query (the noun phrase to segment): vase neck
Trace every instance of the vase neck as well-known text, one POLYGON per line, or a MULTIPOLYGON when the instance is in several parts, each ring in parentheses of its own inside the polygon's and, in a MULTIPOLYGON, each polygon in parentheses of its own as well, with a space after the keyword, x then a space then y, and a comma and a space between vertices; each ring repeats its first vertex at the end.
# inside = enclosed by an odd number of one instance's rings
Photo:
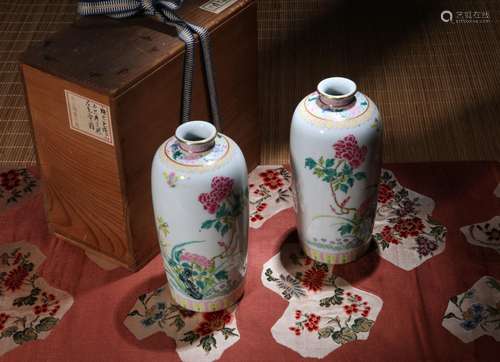
POLYGON ((211 124, 204 121, 190 121, 181 125, 176 129, 175 136, 181 149, 190 153, 201 153, 206 152, 213 148, 215 144, 215 139, 217 135, 217 129, 211 124))
POLYGON ((356 84, 352 80, 341 77, 333 77, 331 78, 327 78, 323 80, 318 84, 317 89, 320 101, 331 108, 340 108, 348 106, 355 101, 355 96, 357 89, 356 84))

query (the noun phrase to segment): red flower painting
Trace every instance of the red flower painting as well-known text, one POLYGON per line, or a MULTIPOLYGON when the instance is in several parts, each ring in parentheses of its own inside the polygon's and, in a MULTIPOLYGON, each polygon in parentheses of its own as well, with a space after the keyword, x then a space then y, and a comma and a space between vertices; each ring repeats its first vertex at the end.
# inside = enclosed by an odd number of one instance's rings
POLYGON ((29 271, 22 265, 20 265, 10 271, 4 280, 4 284, 7 289, 11 291, 14 291, 20 289, 27 276, 29 275, 29 271))
POLYGON ((394 193, 392 189, 387 185, 382 183, 379 187, 378 194, 378 202, 382 204, 385 204, 392 200, 394 196, 394 193))
POLYGON ((272 170, 270 169, 266 171, 259 174, 259 175, 262 179, 264 185, 268 187, 271 190, 275 190, 280 188, 284 186, 284 184, 283 179, 278 171, 272 170))
POLYGON ((364 161, 367 154, 368 150, 366 145, 359 147, 358 143, 354 135, 348 135, 343 139, 336 142, 333 146, 335 153, 335 157, 338 158, 345 159, 351 166, 354 169, 358 168, 364 161))
POLYGON ((219 176, 213 178, 211 184, 211 191, 207 193, 203 193, 199 195, 198 200, 203 206, 210 214, 214 214, 222 201, 231 193, 233 187, 234 181, 228 177, 219 176))
POLYGON ((9 191, 20 185, 21 180, 21 176, 17 170, 9 170, 9 171, 2 173, 0 173, 0 184, 5 190, 9 191))
POLYGON ((300 321, 295 322, 295 326, 289 327, 289 330, 293 332, 297 336, 301 335, 302 331, 306 330, 309 332, 319 331, 319 325, 321 318, 320 316, 313 313, 303 313, 299 310, 295 310, 295 319, 300 321))
POLYGON ((393 231, 391 227, 386 225, 386 227, 385 225, 380 233, 380 234, 383 240, 389 243, 394 244, 399 244, 400 242, 398 239, 393 236, 393 231))
POLYGON ((216 311, 218 312, 204 313, 203 316, 203 320, 196 329, 196 332, 203 336, 222 329, 231 322, 232 318, 231 314, 226 311, 216 311))
POLYGON ((323 285, 324 280, 327 274, 324 270, 313 268, 311 268, 305 272, 302 278, 302 283, 308 290, 316 292, 321 290, 323 285))
POLYGON ((394 227, 394 230, 403 238, 411 237, 415 237, 421 234, 424 229, 424 225, 421 219, 416 216, 412 218, 400 218, 394 227))

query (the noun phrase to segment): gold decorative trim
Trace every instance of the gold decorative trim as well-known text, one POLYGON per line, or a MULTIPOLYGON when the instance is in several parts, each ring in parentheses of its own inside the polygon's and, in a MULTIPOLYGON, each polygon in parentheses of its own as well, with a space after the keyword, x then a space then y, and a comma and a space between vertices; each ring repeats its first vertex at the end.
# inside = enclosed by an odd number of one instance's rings
POLYGON ((310 95, 309 95, 303 99, 301 103, 301 107, 306 115, 308 115, 311 117, 305 117, 307 122, 325 128, 336 128, 343 129, 354 128, 359 126, 370 120, 373 113, 373 103, 369 97, 365 96, 368 102, 368 106, 361 114, 356 117, 340 121, 337 121, 319 117, 315 115, 309 111, 306 105, 306 101, 310 95))
POLYGON ((200 171, 205 167, 207 172, 219 168, 223 164, 227 162, 229 156, 233 155, 233 147, 231 144, 231 140, 223 134, 218 134, 226 141, 228 146, 226 152, 222 155, 220 159, 209 165, 189 165, 183 164, 169 157, 166 150, 166 147, 170 138, 162 145, 161 159, 171 164, 178 170, 182 170, 185 172, 196 172, 200 171))

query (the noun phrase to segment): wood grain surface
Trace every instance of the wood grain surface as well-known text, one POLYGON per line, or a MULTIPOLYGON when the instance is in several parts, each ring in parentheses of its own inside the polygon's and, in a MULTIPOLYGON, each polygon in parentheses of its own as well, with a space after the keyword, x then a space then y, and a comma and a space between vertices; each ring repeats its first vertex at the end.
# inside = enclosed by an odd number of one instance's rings
MULTIPOLYGON (((27 96, 46 196, 49 227, 52 232, 86 248, 101 253, 134 270, 138 269, 159 252, 150 189, 151 162, 158 147, 175 131, 180 119, 184 53, 183 43, 173 34, 166 33, 151 19, 114 20, 102 17, 81 20, 28 50, 21 58, 27 96), (65 97, 66 90, 110 107, 107 129, 112 129, 114 143, 108 144, 70 128, 65 97)), ((252 0, 240 2, 223 15, 215 15, 204 20, 211 35, 213 58, 220 101, 221 126, 224 133, 235 140, 243 150, 249 168, 253 169, 260 163, 260 129, 257 112, 257 40, 256 3, 252 0)), ((210 120, 210 115, 200 52, 197 46, 194 74, 192 119, 210 120)), ((191 5, 185 8, 187 19, 195 21, 200 10, 191 5)), ((80 126, 89 122, 86 115, 80 126)))
POLYGON ((26 92, 30 105, 30 109, 40 165, 43 173, 45 198, 49 230, 69 240, 76 240, 84 246, 101 252, 116 259, 126 265, 133 264, 134 260, 129 243, 126 226, 124 222, 126 209, 122 197, 122 188, 119 167, 113 146, 90 138, 78 132, 70 131, 67 122, 60 121, 67 118, 67 112, 64 88, 95 100, 103 104, 110 105, 110 98, 42 72, 23 64, 23 74, 26 81, 26 92))

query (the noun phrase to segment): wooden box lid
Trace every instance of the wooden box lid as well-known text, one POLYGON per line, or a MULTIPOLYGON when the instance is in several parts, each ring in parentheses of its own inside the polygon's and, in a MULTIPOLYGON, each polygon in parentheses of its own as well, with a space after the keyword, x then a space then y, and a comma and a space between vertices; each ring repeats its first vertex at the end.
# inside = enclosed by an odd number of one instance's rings
MULTIPOLYGON (((162 23, 151 17, 141 16, 118 20, 103 16, 81 17, 73 24, 25 52, 21 60, 23 63, 60 78, 67 80, 109 96, 117 96, 160 66, 177 55, 184 52, 184 43, 177 38, 177 33, 174 27, 162 23)), ((255 0, 239 0, 219 14, 212 13, 199 8, 206 0, 186 0, 178 14, 188 21, 207 28, 211 33, 226 20, 243 8, 252 4, 255 0)))

